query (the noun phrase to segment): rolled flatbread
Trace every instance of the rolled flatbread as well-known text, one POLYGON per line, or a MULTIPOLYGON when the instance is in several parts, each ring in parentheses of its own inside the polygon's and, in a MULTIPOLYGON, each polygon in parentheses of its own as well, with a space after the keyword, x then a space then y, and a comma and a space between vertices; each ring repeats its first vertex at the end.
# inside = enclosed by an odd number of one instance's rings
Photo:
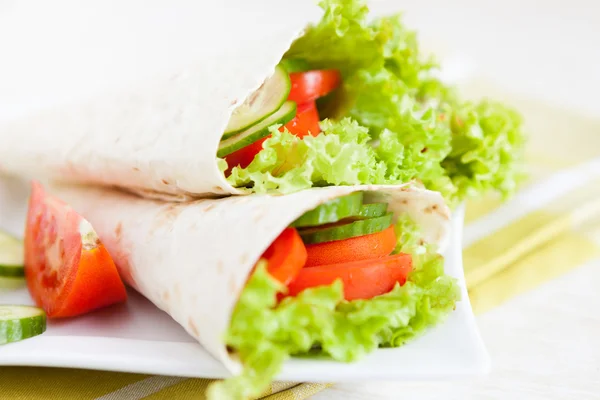
POLYGON ((305 212, 329 200, 358 191, 366 191, 366 199, 386 201, 396 216, 407 213, 421 229, 423 241, 444 245, 449 231, 449 211, 438 193, 407 186, 375 186, 333 187, 313 189, 285 196, 251 196, 231 197, 219 200, 200 200, 190 203, 166 203, 139 198, 128 194, 94 188, 54 187, 51 192, 65 201, 91 223, 114 260, 124 280, 177 321, 215 357, 221 361, 234 373, 240 372, 240 363, 227 350, 222 337, 228 328, 235 305, 260 256, 286 227, 305 212))
MULTIPOLYGON (((445 249, 449 231, 449 211, 437 193, 406 185, 387 186, 329 187, 309 190, 286 196, 253 195, 231 197, 219 200, 207 199, 186 203, 165 203, 107 189, 84 187, 47 186, 49 192, 63 199, 91 223, 106 248, 114 259, 123 279, 170 316, 236 376, 230 382, 240 379, 258 391, 274 376, 280 364, 288 357, 311 349, 295 350, 277 337, 302 332, 321 332, 315 337, 330 340, 322 350, 337 361, 353 361, 379 345, 398 346, 443 320, 451 312, 460 296, 456 281, 444 274, 442 257, 423 248, 422 243, 438 244, 440 252, 445 249), (334 285, 299 293, 298 297, 285 299, 278 305, 264 305, 264 300, 273 301, 275 293, 272 284, 268 290, 264 285, 264 262, 257 262, 281 232, 300 216, 317 206, 356 191, 364 191, 364 203, 384 202, 399 220, 396 231, 399 235, 400 251, 412 255, 412 271, 406 283, 370 300, 343 302, 334 285), (309 324, 289 327, 289 321, 303 321, 307 314, 316 316, 309 324), (274 361, 263 350, 265 346, 275 346, 278 356, 274 361), (248 309, 248 299, 261 298, 259 308, 248 309), (418 228, 418 232, 405 225, 407 215, 418 228), (241 350, 231 337, 243 338, 241 350), (247 351, 259 351, 251 363, 247 351), (368 326, 380 327, 379 333, 368 330, 368 326), (264 318, 261 324, 254 317, 256 312, 264 318), (344 348, 342 354, 330 350, 344 348), (350 316, 344 313, 357 307, 350 316), (378 324, 387 321, 385 330, 378 324), (355 342, 351 339, 367 335, 355 342), (340 322, 330 325, 333 318, 340 322)), ((26 204, 27 190, 23 183, 0 180, 0 224, 20 236, 24 217, 16 206, 26 204)), ((353 285, 380 285, 367 276, 349 282, 353 285)), ((359 262, 363 269, 374 264, 359 262)), ((319 267, 304 266, 304 271, 319 267)), ((379 262, 375 258, 364 261, 379 262)))

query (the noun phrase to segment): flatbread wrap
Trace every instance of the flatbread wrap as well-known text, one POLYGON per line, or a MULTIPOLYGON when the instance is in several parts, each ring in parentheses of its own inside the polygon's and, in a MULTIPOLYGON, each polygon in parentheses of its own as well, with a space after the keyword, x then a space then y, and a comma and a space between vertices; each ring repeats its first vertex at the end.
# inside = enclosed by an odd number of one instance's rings
MULTIPOLYGON (((316 188, 286 196, 237 196, 219 200, 200 200, 189 203, 164 203, 106 189, 78 187, 54 187, 49 191, 65 201, 91 223, 103 244, 112 256, 124 280, 180 324, 236 376, 210 389, 214 398, 243 398, 254 395, 273 379, 283 362, 291 356, 322 354, 340 361, 353 361, 381 346, 397 347, 443 320, 452 310, 459 297, 457 283, 443 272, 443 259, 436 251, 436 243, 443 247, 448 233, 449 211, 439 194, 408 185, 316 188)), ((35 203, 43 193, 35 186, 30 200, 35 203)))
POLYGON ((512 191, 520 168, 522 135, 520 118, 515 112, 493 101, 474 103, 462 101, 451 87, 437 79, 437 66, 420 51, 414 33, 406 28, 399 16, 371 18, 363 0, 323 0, 320 8, 311 0, 296 1, 291 4, 277 0, 253 2, 233 0, 206 3, 188 0, 154 2, 151 7, 138 0, 81 3, 59 0, 50 3, 12 2, 0 11, 0 170, 8 174, 116 186, 154 197, 171 199, 269 192, 289 193, 313 186, 404 183, 416 178, 451 201, 490 190, 512 191))

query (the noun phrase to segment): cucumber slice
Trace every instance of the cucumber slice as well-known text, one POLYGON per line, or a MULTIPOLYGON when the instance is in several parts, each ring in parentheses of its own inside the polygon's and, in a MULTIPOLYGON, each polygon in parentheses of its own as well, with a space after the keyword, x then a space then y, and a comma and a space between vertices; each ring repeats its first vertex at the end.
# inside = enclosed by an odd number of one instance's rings
POLYGON ((20 240, 0 231, 0 277, 24 277, 24 253, 23 242, 20 240))
POLYGON ((298 230, 305 244, 313 244, 347 239, 349 238, 362 236, 382 231, 390 227, 392 223, 393 213, 387 213, 384 216, 359 220, 343 224, 338 224, 298 230))
POLYGON ((318 206, 314 209, 305 213, 294 222, 291 226, 299 228, 306 227, 317 226, 336 222, 346 218, 358 215, 360 213, 363 202, 363 192, 357 192, 346 196, 340 197, 318 206))
POLYGON ((233 112, 223 135, 222 139, 225 139, 245 130, 258 123, 277 111, 286 101, 291 89, 291 84, 288 72, 282 66, 277 66, 273 75, 266 80, 260 88, 253 93, 240 105, 233 112))
POLYGON ((0 277, 0 295, 4 291, 10 291, 23 288, 26 286, 26 280, 22 277, 0 277))
POLYGON ((359 216, 363 218, 372 218, 384 216, 386 214, 388 205, 387 203, 374 203, 372 204, 367 204, 363 205, 360 211, 359 216))
POLYGON ((46 329, 46 314, 42 309, 30 306, 14 305, 0 305, 0 345, 25 339, 42 334, 46 329))
POLYGON ((363 193, 353 193, 353 194, 341 197, 321 205, 312 210, 307 212, 297 219, 291 226, 298 228, 316 227, 322 225, 334 223, 339 221, 347 223, 362 219, 380 217, 384 216, 387 212, 387 203, 362 204, 363 198, 363 193))
POLYGON ((296 114, 296 102, 288 101, 283 104, 279 110, 262 121, 246 130, 220 142, 219 148, 216 155, 221 158, 251 144, 269 135, 269 128, 275 124, 285 124, 294 118, 296 114))

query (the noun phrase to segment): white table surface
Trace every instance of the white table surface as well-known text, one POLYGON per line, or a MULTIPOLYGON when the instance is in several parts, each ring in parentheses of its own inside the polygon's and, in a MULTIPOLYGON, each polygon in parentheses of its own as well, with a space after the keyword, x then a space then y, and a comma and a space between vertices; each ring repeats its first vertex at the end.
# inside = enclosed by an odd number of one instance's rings
POLYGON ((582 266, 558 279, 551 281, 500 306, 478 317, 478 323, 492 359, 492 373, 488 376, 467 381, 453 382, 377 382, 361 384, 340 384, 313 397, 317 400, 325 399, 336 400, 399 399, 421 400, 438 399, 546 399, 600 399, 600 259, 582 266))

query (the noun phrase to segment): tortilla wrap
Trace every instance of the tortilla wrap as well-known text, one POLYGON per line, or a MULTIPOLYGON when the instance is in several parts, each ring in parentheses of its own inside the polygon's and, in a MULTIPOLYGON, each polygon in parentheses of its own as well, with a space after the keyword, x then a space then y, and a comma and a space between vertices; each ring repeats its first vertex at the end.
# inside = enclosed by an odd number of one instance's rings
POLYGON ((395 214, 408 213, 422 229, 423 240, 443 246, 448 233, 449 211, 438 193, 407 186, 357 186, 313 189, 286 196, 237 196, 219 200, 200 200, 190 203, 162 203, 119 192, 97 188, 53 187, 50 191, 64 200, 92 224, 117 265, 123 279, 180 324, 234 374, 240 371, 240 363, 227 352, 223 339, 238 298, 254 266, 262 254, 284 228, 305 212, 328 200, 357 191, 367 190, 367 200, 384 199, 395 214))
POLYGON ((318 21, 322 12, 313 0, 290 2, 271 0, 252 1, 229 0, 207 3, 191 0, 155 1, 150 4, 141 0, 80 2, 69 0, 56 0, 48 3, 28 1, 10 2, 0 10, 0 172, 22 176, 118 186, 158 197, 212 196, 243 193, 227 184, 216 163, 216 151, 232 110, 269 77, 287 49, 309 23, 318 21))

